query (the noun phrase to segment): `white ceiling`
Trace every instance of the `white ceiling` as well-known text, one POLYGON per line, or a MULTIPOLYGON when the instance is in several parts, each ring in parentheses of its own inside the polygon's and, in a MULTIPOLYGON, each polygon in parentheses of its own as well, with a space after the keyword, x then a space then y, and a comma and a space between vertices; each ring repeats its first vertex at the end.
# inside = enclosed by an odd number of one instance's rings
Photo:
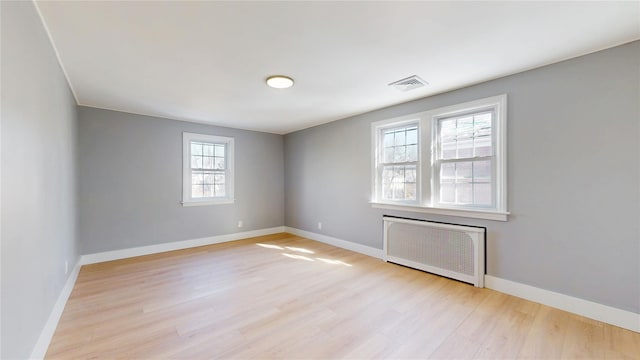
POLYGON ((465 86, 596 51, 640 38, 640 2, 206 2, 36 1, 79 105, 88 106, 281 134, 465 86), (429 82, 430 86, 403 93, 386 84, 415 74, 429 82), (263 80, 274 73, 292 76, 296 82, 293 88, 282 90, 268 88, 263 80))

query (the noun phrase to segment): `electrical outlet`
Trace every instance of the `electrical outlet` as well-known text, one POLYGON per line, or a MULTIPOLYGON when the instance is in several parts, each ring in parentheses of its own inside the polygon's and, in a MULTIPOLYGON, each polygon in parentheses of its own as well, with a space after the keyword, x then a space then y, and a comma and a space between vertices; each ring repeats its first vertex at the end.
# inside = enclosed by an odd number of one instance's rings
POLYGON ((238 229, 239 228, 242 228, 243 226, 243 221, 241 220, 239 220, 237 224, 238 229))
POLYGON ((66 259, 64 265, 65 275, 68 274, 68 262, 66 259))
POLYGON ((317 224, 318 230, 322 230, 322 223, 320 222, 318 222, 318 226, 317 224))

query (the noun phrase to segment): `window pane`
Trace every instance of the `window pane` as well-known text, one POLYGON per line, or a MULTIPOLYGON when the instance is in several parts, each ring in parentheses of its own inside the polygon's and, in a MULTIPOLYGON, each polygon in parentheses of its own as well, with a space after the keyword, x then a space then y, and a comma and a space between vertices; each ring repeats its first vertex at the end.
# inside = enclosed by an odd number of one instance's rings
POLYGON ((440 201, 443 202, 450 203, 454 203, 455 201, 455 184, 451 183, 441 183, 440 186, 440 201))
POLYGON ((212 197, 214 196, 213 189, 213 185, 203 185, 203 197, 212 197))
POLYGON ((213 169, 214 167, 214 161, 213 163, 214 158, 210 156, 203 156, 203 160, 202 167, 204 169, 213 169))
POLYGON ((204 177, 202 172, 193 172, 192 175, 192 184, 203 184, 204 180, 204 177))
POLYGON ((398 146, 394 147, 394 162, 405 162, 406 160, 406 155, 405 150, 406 152, 406 147, 404 146, 398 146))
POLYGON ((213 156, 214 154, 214 150, 213 152, 214 145, 212 144, 203 144, 203 155, 209 156, 213 156))
POLYGON ((394 167, 393 176, 393 182, 396 183, 403 183, 404 181, 405 171, 404 166, 396 166, 394 167))
POLYGON ((389 147, 394 145, 394 132, 385 132, 383 141, 384 143, 384 147, 389 147))
POLYGON ((441 158, 444 159, 454 159, 456 156, 456 148, 457 146, 456 141, 449 141, 451 142, 442 143, 441 148, 442 146, 441 158))
POLYGON ((383 162, 385 163, 389 163, 393 162, 394 151, 394 147, 388 147, 384 149, 384 157, 383 162))
POLYGON ((472 178, 472 162, 458 162, 460 163, 455 163, 456 169, 456 180, 459 182, 467 180, 470 181, 472 178))
POLYGON ((458 183, 454 186, 456 186, 456 203, 461 204, 468 204, 472 203, 473 197, 472 195, 473 193, 472 183, 458 183))
POLYGON ((396 146, 401 145, 405 145, 406 141, 406 133, 404 130, 400 130, 395 132, 395 144, 396 146))
POLYGON ((225 169, 225 163, 224 158, 215 157, 214 160, 214 168, 217 169, 225 169))
POLYGON ((416 181, 416 170, 415 166, 407 166, 405 170, 405 182, 410 182, 415 183, 416 181))
POLYGON ((214 192, 215 192, 214 196, 218 197, 222 197, 226 196, 226 189, 224 184, 220 185, 214 185, 214 192))
POLYGON ((225 175, 223 174, 216 174, 214 177, 215 184, 224 184, 225 182, 225 175))
POLYGON ((406 142, 408 145, 412 144, 416 144, 418 143, 417 138, 417 128, 413 128, 415 129, 408 130, 407 133, 406 142))
POLYGON ((205 173, 203 183, 206 184, 213 184, 214 182, 214 177, 213 173, 205 173))
POLYGON ((417 153, 417 145, 410 145, 406 147, 406 161, 410 162, 417 161, 418 156, 417 153))
POLYGON ((383 199, 393 199, 393 195, 392 188, 390 184, 387 184, 383 186, 383 199))
POLYGON ((473 138, 469 137, 470 138, 458 138, 457 147, 457 158, 464 158, 473 157, 473 138))
POLYGON ((405 186, 405 191, 404 198, 408 200, 411 199, 411 200, 415 199, 416 193, 416 184, 414 183, 406 183, 405 186))
POLYGON ((393 167, 389 166, 385 167, 384 167, 383 171, 382 180, 383 184, 389 184, 392 182, 393 176, 393 167))
POLYGON ((457 119, 457 136, 458 140, 466 138, 471 138, 473 135, 474 126, 473 125, 473 116, 468 116, 457 119))
POLYGON ((196 169, 201 169, 202 167, 202 156, 191 156, 191 168, 196 169))
POLYGON ((194 155, 202 155, 202 145, 201 143, 191 142, 191 154, 194 155))
POLYGON ((475 156, 491 156, 492 154, 492 149, 491 136, 489 135, 485 135, 487 136, 483 136, 474 138, 474 142, 475 156))
POLYGON ((490 183, 474 183, 473 186, 473 203, 477 205, 488 206, 492 206, 492 188, 490 183))
POLYGON ((192 185, 192 195, 191 193, 192 198, 199 198, 203 197, 203 186, 201 185, 192 185))
POLYGON ((215 156, 220 157, 224 157, 225 155, 225 146, 223 145, 216 145, 215 148, 215 156))
POLYGON ((489 181, 491 180, 491 171, 492 173, 491 164, 491 160, 486 160, 484 161, 477 161, 473 162, 473 177, 474 181, 480 180, 489 181))
POLYGON ((441 179, 451 179, 455 178, 455 163, 442 163, 441 166, 440 171, 440 175, 441 179))
POLYGON ((440 136, 444 139, 455 139, 457 131, 456 130, 456 119, 447 119, 445 120, 441 120, 440 123, 440 136))
POLYGON ((474 136, 480 136, 487 135, 491 134, 492 119, 492 115, 491 111, 486 113, 476 114, 474 117, 474 136))
POLYGON ((404 198, 405 194, 404 183, 395 183, 392 185, 393 193, 393 198, 399 200, 405 199, 404 198))

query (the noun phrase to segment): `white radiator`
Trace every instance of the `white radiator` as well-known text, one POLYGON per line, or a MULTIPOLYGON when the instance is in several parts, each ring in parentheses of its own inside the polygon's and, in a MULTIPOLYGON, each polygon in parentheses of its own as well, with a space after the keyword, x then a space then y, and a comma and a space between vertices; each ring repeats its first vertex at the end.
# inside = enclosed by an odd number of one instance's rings
POLYGON ((383 249, 385 261, 399 264, 469 283, 477 287, 484 287, 485 259, 485 228, 461 225, 456 225, 384 216, 384 242, 383 249))

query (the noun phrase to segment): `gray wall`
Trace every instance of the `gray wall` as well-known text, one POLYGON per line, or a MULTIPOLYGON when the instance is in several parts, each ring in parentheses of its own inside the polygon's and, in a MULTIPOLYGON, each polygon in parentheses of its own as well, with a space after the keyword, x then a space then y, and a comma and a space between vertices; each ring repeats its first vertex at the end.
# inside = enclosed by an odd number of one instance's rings
POLYGON ((284 178, 283 136, 278 135, 233 129, 85 107, 78 107, 79 153, 79 236, 84 254, 205 237, 280 226, 284 224, 284 178), (182 196, 182 131, 235 137, 235 204, 183 207, 180 203, 182 196), (238 219, 245 225, 240 230, 237 226, 238 219))
POLYGON ((70 271, 78 259, 75 231, 75 139, 76 105, 57 59, 32 2, 3 2, 1 6, 2 79, 1 84, 1 181, 2 187, 1 210, 1 295, 2 359, 28 358, 66 281, 64 262, 68 260, 70 271))
POLYGON ((378 248, 382 247, 382 214, 392 214, 424 219, 484 226, 488 228, 487 271, 490 275, 640 313, 640 235, 639 231, 640 171, 640 41, 626 45, 462 89, 285 135, 286 225, 378 248), (372 209, 368 202, 370 195, 370 123, 375 121, 478 99, 503 93, 508 94, 508 209, 512 214, 507 222, 489 221, 372 209), (319 221, 323 222, 323 230, 316 229, 319 221))

